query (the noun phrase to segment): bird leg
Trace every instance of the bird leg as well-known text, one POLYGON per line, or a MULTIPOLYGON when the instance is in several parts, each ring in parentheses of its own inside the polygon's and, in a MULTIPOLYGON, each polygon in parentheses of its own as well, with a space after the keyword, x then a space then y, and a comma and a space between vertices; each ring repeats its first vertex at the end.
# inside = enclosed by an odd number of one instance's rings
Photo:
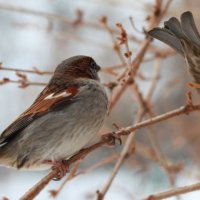
POLYGON ((63 178, 69 170, 69 165, 67 161, 68 160, 60 160, 56 161, 46 160, 44 162, 45 164, 49 164, 52 165, 51 169, 54 170, 56 170, 58 172, 56 177, 52 180, 56 180, 57 181, 63 178))
POLYGON ((117 141, 119 141, 120 146, 122 143, 121 137, 114 132, 110 132, 112 133, 103 134, 102 136, 102 140, 106 142, 106 144, 114 146, 112 145, 115 145, 117 139, 117 141))

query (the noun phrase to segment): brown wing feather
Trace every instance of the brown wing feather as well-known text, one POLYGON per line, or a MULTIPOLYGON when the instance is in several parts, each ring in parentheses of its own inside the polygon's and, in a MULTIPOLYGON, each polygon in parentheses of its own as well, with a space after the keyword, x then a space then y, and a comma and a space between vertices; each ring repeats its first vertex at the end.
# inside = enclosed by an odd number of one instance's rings
POLYGON ((48 91, 44 93, 42 92, 41 94, 33 104, 15 120, 11 125, 6 128, 0 136, 0 144, 5 143, 6 143, 12 138, 20 131, 24 129, 26 127, 36 119, 44 115, 49 111, 53 111, 55 110, 62 109, 63 103, 65 106, 68 105, 72 102, 72 97, 73 97, 77 94, 78 90, 79 89, 75 86, 71 86, 69 87, 63 91, 59 93, 57 92, 55 96, 51 95, 51 97, 53 98, 46 98, 50 95, 48 92, 50 91, 48 91), (64 92, 69 95, 63 96, 59 95, 64 92))

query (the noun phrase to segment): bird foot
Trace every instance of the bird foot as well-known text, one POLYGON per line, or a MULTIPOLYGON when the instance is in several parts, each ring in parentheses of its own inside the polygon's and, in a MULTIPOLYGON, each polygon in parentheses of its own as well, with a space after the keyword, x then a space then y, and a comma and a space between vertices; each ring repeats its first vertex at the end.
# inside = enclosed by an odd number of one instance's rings
POLYGON ((46 164, 50 164, 52 165, 51 169, 54 170, 56 170, 58 172, 56 177, 53 180, 57 181, 63 178, 69 170, 69 168, 67 160, 63 160, 55 161, 48 160, 43 162, 46 164))
POLYGON ((121 146, 122 142, 121 137, 114 132, 110 132, 112 133, 109 133, 102 135, 102 140, 106 142, 106 144, 111 145, 112 145, 112 146, 116 144, 116 141, 118 141, 121 146))

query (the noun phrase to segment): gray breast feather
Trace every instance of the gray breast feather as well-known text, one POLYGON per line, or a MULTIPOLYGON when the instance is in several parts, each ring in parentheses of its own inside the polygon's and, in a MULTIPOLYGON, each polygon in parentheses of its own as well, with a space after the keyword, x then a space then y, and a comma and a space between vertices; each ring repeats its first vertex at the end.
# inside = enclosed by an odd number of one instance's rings
POLYGON ((44 160, 57 160, 66 158, 88 145, 94 138, 101 127, 107 113, 108 99, 105 91, 102 85, 96 81, 91 80, 89 83, 85 84, 84 79, 81 84, 82 84, 79 94, 74 97, 75 103, 68 105, 60 110, 56 110, 48 113, 36 119, 15 137, 15 139, 11 141, 1 148, 0 154, 6 151, 7 156, 12 157, 13 163, 9 165, 20 167, 28 167, 38 163, 44 160))

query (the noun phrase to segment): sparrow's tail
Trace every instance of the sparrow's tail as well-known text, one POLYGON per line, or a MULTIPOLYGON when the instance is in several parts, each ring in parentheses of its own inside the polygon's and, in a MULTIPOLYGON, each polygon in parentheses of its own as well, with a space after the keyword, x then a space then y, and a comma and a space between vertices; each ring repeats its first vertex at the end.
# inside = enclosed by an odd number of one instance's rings
POLYGON ((179 22, 178 18, 173 17, 164 23, 164 28, 158 28, 158 27, 153 29, 148 32, 149 35, 167 44, 183 55, 184 55, 184 48, 181 43, 181 40, 186 40, 190 42, 200 48, 200 36, 196 27, 193 16, 191 12, 187 11, 188 12, 184 12, 181 16, 181 21, 179 22))
POLYGON ((200 36, 195 24, 193 16, 191 12, 187 11, 188 12, 184 12, 181 16, 180 21, 176 18, 174 16, 164 23, 164 28, 155 28, 149 31, 149 35, 165 43, 170 46, 177 51, 186 58, 190 71, 193 76, 195 80, 195 82, 200 83, 200 36))
POLYGON ((48 164, 44 164, 42 161, 38 160, 37 159, 37 163, 35 160, 28 160, 23 166, 19 166, 18 156, 18 152, 19 153, 15 147, 15 145, 12 146, 8 145, 5 144, 5 145, 0 146, 0 166, 2 166, 14 168, 25 170, 35 170, 33 171, 40 170, 45 170, 50 168, 52 166, 48 164))
POLYGON ((182 31, 180 26, 180 22, 175 18, 171 18, 163 25, 165 25, 164 28, 161 28, 157 27, 149 31, 148 34, 154 38, 155 38, 165 43, 170 46, 181 54, 183 55, 184 54, 182 46, 180 40, 180 33, 182 36, 182 31), (170 26, 170 28, 167 26, 167 25, 171 25, 170 26), (172 26, 173 28, 174 29, 170 29, 172 26))
POLYGON ((0 146, 0 166, 12 166, 12 161, 14 160, 13 156, 15 155, 14 151, 12 155, 10 151, 7 151, 7 147, 3 145, 4 146, 0 146))

